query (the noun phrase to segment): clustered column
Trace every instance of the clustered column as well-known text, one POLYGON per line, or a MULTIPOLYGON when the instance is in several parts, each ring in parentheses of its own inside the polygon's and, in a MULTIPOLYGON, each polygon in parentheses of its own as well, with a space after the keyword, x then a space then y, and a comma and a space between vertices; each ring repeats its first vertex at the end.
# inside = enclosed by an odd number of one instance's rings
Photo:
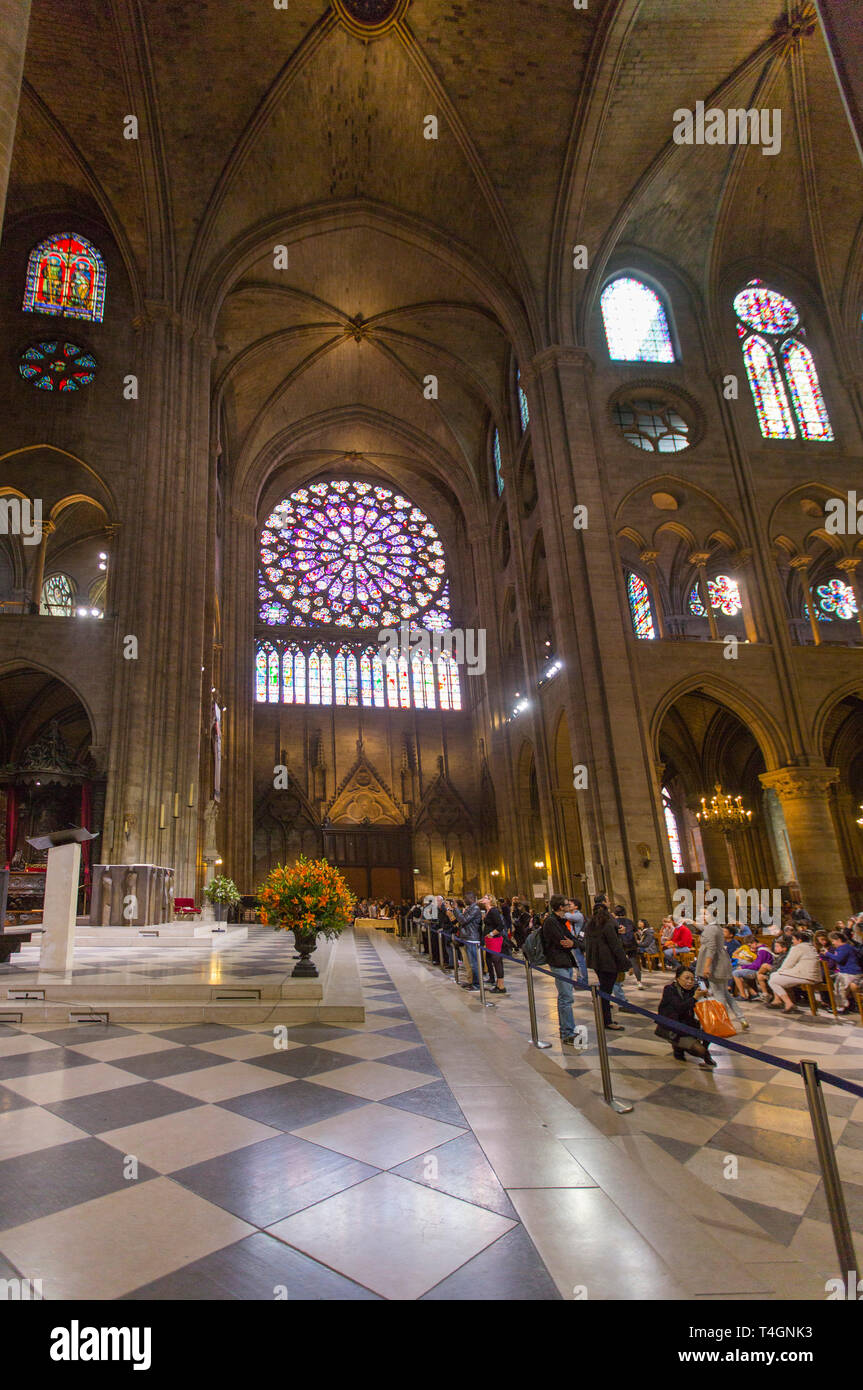
POLYGON ((850 908, 849 897, 827 789, 839 779, 838 768, 802 766, 782 768, 759 775, 762 785, 775 790, 783 811, 793 862, 803 901, 812 916, 830 930, 838 920, 847 918, 850 908))

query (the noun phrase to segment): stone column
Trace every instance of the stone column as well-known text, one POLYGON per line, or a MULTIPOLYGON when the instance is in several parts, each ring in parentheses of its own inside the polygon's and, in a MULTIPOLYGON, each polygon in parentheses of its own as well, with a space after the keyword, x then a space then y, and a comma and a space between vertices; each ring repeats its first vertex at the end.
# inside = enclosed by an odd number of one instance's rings
POLYGON ((0 231, 2 225, 15 136, 31 6, 30 0, 0 0, 0 231))
POLYGON ((646 550, 640 553, 639 559, 647 567, 650 578, 651 591, 653 598, 653 610, 656 620, 657 635, 659 639, 664 639, 666 635, 665 624, 656 564, 658 557, 658 552, 654 550, 646 550))
POLYGON ((735 885, 726 835, 719 826, 712 822, 699 821, 703 851, 705 858, 708 880, 711 887, 725 892, 735 885))
POLYGON ((34 559, 30 593, 31 610, 38 614, 41 610, 41 595, 43 583, 49 537, 55 530, 55 523, 49 520, 42 522, 40 543, 34 559))
POLYGON ((858 568, 863 557, 859 556, 846 556, 838 560, 837 566, 846 576, 846 581, 852 589, 856 601, 858 624, 863 635, 863 591, 858 574, 858 568))
POLYGON ((206 663, 204 629, 207 600, 213 584, 212 508, 209 481, 209 386, 212 343, 191 323, 163 304, 150 302, 139 324, 139 352, 135 366, 141 382, 141 399, 128 407, 136 411, 131 451, 138 491, 129 504, 135 523, 124 527, 115 565, 120 605, 106 820, 113 824, 115 845, 104 850, 115 862, 160 865, 176 869, 175 894, 193 896, 201 797, 189 809, 188 788, 198 783, 200 751, 205 731, 202 702, 206 663), (180 813, 176 819, 171 813, 178 794, 180 813))
POLYGON ((821 635, 812 594, 808 573, 811 563, 812 557, 808 555, 800 555, 793 558, 790 562, 790 567, 798 572, 804 593, 808 615, 815 645, 821 645, 821 635))
POLYGON ((829 930, 838 919, 847 917, 851 909, 846 881, 827 789, 840 777, 837 768, 822 766, 783 767, 760 775, 762 786, 775 790, 782 808, 794 864, 803 902, 811 914, 829 930))
POLYGON ((541 521, 548 562, 555 649, 564 666, 557 678, 566 709, 573 761, 588 768, 588 788, 576 792, 587 870, 596 883, 600 864, 604 889, 642 914, 656 920, 667 910, 675 885, 667 855, 659 851, 666 831, 632 651, 631 625, 598 429, 600 406, 593 407, 593 362, 582 348, 550 345, 534 358, 530 368, 532 413, 531 426, 541 521), (575 506, 587 508, 587 527, 573 526, 575 506), (646 868, 638 845, 647 844, 651 852, 646 868), (618 613, 609 617, 609 604, 617 596, 618 613))
POLYGON ((739 588, 742 605, 742 614, 748 643, 756 643, 759 639, 750 584, 752 554, 751 550, 743 549, 733 556, 733 561, 736 575, 741 576, 747 574, 746 582, 739 583, 739 588))
POLYGON ((709 586, 706 571, 706 566, 710 558, 709 552, 697 552, 689 556, 689 562, 697 566, 699 578, 699 587, 702 603, 706 611, 712 640, 719 640, 719 634, 714 610, 711 602, 709 586))

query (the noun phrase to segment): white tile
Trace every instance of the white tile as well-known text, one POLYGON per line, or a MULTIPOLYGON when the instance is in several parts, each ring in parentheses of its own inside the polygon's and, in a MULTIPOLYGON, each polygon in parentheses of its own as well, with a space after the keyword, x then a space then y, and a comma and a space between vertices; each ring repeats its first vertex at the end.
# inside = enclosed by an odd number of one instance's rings
POLYGON ((391 1168, 463 1134, 466 1130, 422 1116, 381 1105, 370 1105, 294 1130, 294 1135, 380 1168, 391 1168))
POLYGON ((103 1063, 94 1063, 77 1067, 66 1067, 53 1071, 7 1079, 2 1084, 37 1104, 47 1104, 128 1086, 142 1084, 142 1077, 103 1063))
POLYGON ((37 1106, 31 1106, 0 1113, 0 1160, 6 1159, 90 1137, 87 1133, 37 1106))

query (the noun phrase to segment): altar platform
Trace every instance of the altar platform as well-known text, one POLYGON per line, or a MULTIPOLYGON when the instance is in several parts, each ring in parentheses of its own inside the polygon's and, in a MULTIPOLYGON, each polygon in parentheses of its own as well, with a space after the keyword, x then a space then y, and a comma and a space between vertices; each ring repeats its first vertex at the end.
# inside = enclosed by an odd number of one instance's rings
POLYGON ((279 1024, 361 1022, 365 1015, 353 932, 347 932, 336 943, 321 939, 313 958, 320 974, 317 979, 293 979, 291 973, 297 961, 292 935, 259 926, 220 929, 224 924, 171 923, 143 930, 160 932, 160 937, 138 940, 138 928, 91 928, 78 924, 71 972, 62 973, 39 971, 39 946, 26 946, 0 970, 0 1023, 18 1023, 107 1021, 161 1024, 196 1022, 279 1024))

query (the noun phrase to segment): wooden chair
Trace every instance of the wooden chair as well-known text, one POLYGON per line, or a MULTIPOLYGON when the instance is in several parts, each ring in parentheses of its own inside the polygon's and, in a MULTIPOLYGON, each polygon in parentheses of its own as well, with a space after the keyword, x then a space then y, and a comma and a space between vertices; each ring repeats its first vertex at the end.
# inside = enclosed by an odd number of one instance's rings
POLYGON ((829 970, 827 963, 822 960, 821 965, 825 983, 811 983, 801 982, 797 987, 806 992, 812 1015, 817 1017, 817 1002, 815 996, 816 992, 826 992, 834 1018, 838 1021, 838 1014, 834 992, 829 970))
POLYGON ((854 993, 860 1018, 861 1026, 863 1026, 863 993, 859 992, 854 993))
POLYGON ((651 971, 656 970, 660 970, 664 971, 666 968, 662 951, 658 949, 644 954, 643 958, 646 968, 651 971))

